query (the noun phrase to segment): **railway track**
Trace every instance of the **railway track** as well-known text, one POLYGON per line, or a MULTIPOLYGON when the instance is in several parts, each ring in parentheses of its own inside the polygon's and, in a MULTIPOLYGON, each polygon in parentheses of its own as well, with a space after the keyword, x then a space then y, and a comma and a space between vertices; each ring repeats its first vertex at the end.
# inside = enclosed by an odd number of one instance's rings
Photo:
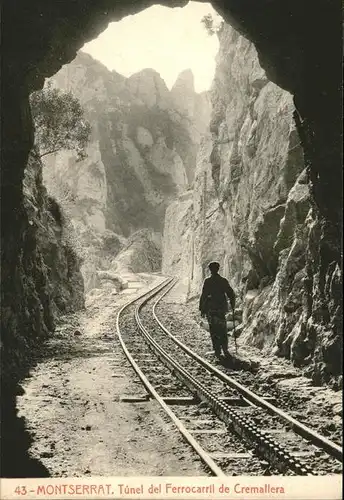
POLYGON ((150 291, 124 305, 117 315, 117 334, 127 357, 144 384, 149 395, 157 401, 214 476, 246 474, 267 475, 273 474, 298 475, 315 475, 339 472, 342 458, 342 448, 315 432, 280 409, 273 402, 256 394, 206 361, 177 339, 163 324, 156 314, 156 306, 173 287, 176 281, 167 279, 150 291), (155 297, 153 308, 148 307, 155 297))

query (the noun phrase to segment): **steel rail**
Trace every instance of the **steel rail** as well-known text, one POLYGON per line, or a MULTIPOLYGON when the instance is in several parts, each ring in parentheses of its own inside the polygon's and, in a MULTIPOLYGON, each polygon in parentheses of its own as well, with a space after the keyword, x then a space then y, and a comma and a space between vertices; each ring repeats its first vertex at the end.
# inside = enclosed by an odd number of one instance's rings
POLYGON ((245 439, 250 444, 254 443, 257 449, 257 452, 264 456, 271 463, 282 472, 290 469, 300 475, 313 475, 314 473, 310 467, 295 460, 293 456, 283 447, 272 438, 269 433, 262 431, 250 418, 240 415, 237 411, 226 404, 213 394, 201 383, 162 348, 149 333, 142 323, 139 316, 139 312, 142 308, 153 296, 150 296, 137 306, 135 312, 136 321, 148 343, 154 349, 155 353, 160 360, 169 367, 170 370, 197 396, 203 401, 209 404, 215 414, 239 435, 245 439))
POLYGON ((265 409, 271 414, 276 415, 289 424, 294 431, 301 436, 309 440, 314 444, 325 451, 330 455, 340 461, 343 461, 343 448, 321 435, 300 422, 287 413, 262 398, 211 364, 188 347, 172 334, 162 323, 159 319, 156 313, 156 307, 159 303, 176 284, 176 280, 173 280, 171 284, 155 303, 153 307, 153 314, 154 318, 160 327, 177 345, 209 371, 217 376, 222 381, 230 387, 235 389, 246 398, 250 402, 265 409))
POLYGON ((137 364, 126 346, 122 336, 119 324, 120 316, 123 311, 137 301, 147 295, 151 298, 166 286, 167 286, 172 279, 166 279, 163 283, 158 285, 151 290, 142 294, 124 305, 117 314, 116 323, 116 329, 118 337, 124 352, 128 360, 146 388, 150 395, 154 397, 159 404, 170 418, 183 436, 215 476, 220 477, 225 477, 226 475, 210 456, 200 445, 164 401, 159 395, 137 364))

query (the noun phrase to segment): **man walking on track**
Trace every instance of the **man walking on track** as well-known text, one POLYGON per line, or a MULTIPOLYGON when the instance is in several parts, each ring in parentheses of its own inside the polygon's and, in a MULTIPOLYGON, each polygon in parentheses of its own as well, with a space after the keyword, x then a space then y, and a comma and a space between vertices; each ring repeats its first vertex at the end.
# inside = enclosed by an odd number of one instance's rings
POLYGON ((205 279, 199 304, 199 307, 202 317, 206 315, 209 325, 209 329, 215 354, 218 359, 221 354, 221 347, 226 357, 230 357, 228 350, 228 344, 227 329, 226 314, 228 311, 228 304, 227 299, 229 299, 234 315, 235 305, 235 295, 227 279, 219 275, 219 270, 220 266, 218 262, 211 262, 208 267, 212 275, 205 279))

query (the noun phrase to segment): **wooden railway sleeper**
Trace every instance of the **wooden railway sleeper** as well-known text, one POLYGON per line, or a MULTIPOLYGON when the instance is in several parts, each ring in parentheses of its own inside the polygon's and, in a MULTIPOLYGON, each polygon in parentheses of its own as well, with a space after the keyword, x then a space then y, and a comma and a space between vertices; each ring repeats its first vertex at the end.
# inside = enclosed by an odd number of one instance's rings
POLYGON ((153 315, 160 327, 180 348, 203 366, 210 372, 216 374, 218 378, 224 382, 229 386, 237 390, 240 394, 245 395, 244 400, 248 401, 252 404, 263 408, 271 414, 275 415, 287 422, 296 433, 305 438, 310 440, 314 445, 318 446, 342 463, 343 453, 342 448, 335 443, 330 441, 305 425, 297 421, 292 417, 272 404, 270 398, 264 398, 260 397, 239 383, 233 377, 230 377, 211 365, 205 360, 195 353, 167 330, 156 315, 155 310, 158 303, 173 287, 175 283, 172 279, 171 284, 167 286, 166 290, 160 298, 154 305, 153 310, 153 315))
POLYGON ((300 462, 295 461, 289 453, 281 448, 271 437, 260 431, 250 419, 240 417, 227 405, 213 395, 176 361, 172 359, 168 353, 154 340, 142 324, 138 315, 139 306, 136 310, 136 319, 141 331, 148 342, 153 348, 159 359, 171 370, 173 369, 178 378, 193 392, 195 391, 200 398, 208 403, 220 419, 227 424, 232 424, 235 431, 251 444, 257 443, 264 446, 258 446, 262 451, 264 458, 267 458, 279 471, 284 472, 291 467, 294 472, 303 475, 312 474, 312 470, 308 467, 303 466, 300 462), (251 433, 255 430, 255 436, 251 433))

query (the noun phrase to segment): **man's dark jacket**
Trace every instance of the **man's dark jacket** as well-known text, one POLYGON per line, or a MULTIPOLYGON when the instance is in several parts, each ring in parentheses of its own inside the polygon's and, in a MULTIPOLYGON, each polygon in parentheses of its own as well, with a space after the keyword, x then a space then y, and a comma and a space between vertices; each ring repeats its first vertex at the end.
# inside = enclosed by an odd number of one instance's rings
POLYGON ((199 309, 202 315, 214 311, 225 314, 228 310, 227 296, 234 311, 235 306, 235 295, 233 290, 229 284, 228 280, 218 274, 215 274, 210 277, 205 279, 199 304, 199 309))

